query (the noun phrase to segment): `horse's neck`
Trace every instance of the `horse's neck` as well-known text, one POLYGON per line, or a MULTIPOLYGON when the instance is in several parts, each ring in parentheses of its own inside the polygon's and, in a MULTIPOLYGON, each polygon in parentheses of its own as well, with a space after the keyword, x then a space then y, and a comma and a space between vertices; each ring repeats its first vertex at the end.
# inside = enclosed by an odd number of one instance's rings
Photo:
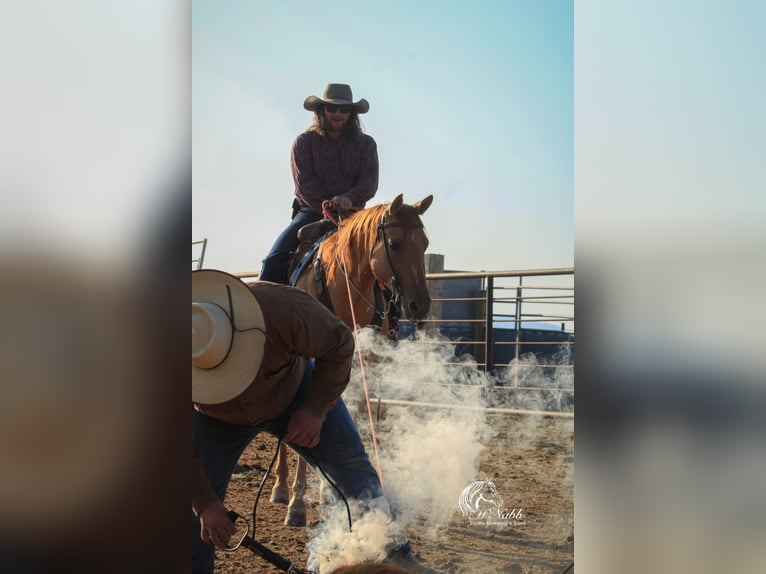
POLYGON ((372 290, 375 280, 370 264, 369 260, 366 256, 362 259, 357 261, 350 261, 347 256, 345 263, 339 263, 342 276, 347 276, 352 283, 362 291, 372 290))

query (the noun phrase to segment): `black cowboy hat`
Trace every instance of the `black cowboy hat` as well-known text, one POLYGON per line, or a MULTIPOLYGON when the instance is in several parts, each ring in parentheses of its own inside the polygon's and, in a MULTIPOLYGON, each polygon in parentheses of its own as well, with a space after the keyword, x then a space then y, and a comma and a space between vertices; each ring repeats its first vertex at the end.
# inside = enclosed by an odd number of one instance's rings
POLYGON ((367 113, 369 109, 369 104, 366 99, 361 99, 357 102, 353 102, 352 90, 350 86, 346 84, 328 84, 325 89, 321 99, 313 95, 306 98, 304 102, 304 108, 309 111, 315 112, 319 111, 320 107, 326 104, 347 105, 355 108, 356 113, 361 114, 367 113))

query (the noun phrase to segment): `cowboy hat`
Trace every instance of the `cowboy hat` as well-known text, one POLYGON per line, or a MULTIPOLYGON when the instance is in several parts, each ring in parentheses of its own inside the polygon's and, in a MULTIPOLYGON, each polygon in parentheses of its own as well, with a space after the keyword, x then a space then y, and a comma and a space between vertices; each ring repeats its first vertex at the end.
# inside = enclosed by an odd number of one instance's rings
POLYGON ((201 404, 217 404, 235 398, 253 382, 263 359, 265 339, 265 324, 263 314, 257 299, 248 286, 238 278, 221 271, 204 269, 192 271, 192 401, 201 404))
POLYGON ((369 109, 369 103, 364 98, 355 103, 353 101, 352 91, 350 86, 345 84, 328 84, 321 99, 313 95, 306 98, 304 102, 304 108, 309 111, 315 112, 319 111, 320 107, 325 104, 349 105, 354 107, 356 112, 359 114, 367 113, 369 109))

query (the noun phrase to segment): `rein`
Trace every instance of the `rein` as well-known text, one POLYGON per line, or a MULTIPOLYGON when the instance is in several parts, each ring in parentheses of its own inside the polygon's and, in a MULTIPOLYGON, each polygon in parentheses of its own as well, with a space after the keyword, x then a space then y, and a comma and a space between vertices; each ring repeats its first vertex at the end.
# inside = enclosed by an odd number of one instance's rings
MULTIPOLYGON (((372 260, 372 252, 380 239, 383 243, 392 277, 391 281, 392 289, 388 290, 380 279, 375 278, 375 298, 377 303, 382 299, 386 299, 387 303, 385 310, 378 314, 379 305, 371 303, 356 285, 351 282, 345 263, 345 257, 336 252, 336 258, 345 278, 355 340, 358 342, 358 329, 351 290, 353 288, 374 310, 374 317, 381 316, 381 321, 388 316, 389 322, 388 336, 395 339, 398 328, 397 323, 399 316, 399 303, 401 291, 389 249, 386 233, 385 229, 394 227, 405 228, 423 228, 422 223, 414 224, 408 224, 396 222, 385 222, 385 211, 381 216, 376 232, 377 237, 371 248, 369 260, 372 260)), ((378 445, 363 360, 358 343, 356 348, 364 390, 378 474, 382 488, 384 487, 378 445)), ((339 228, 343 225, 341 211, 331 201, 327 200, 322 204, 322 210, 325 216, 336 224, 339 228)))
MULTIPOLYGON (((347 291, 352 319, 355 342, 355 347, 360 367, 360 372, 362 379, 369 421, 377 468, 377 471, 383 493, 385 494, 384 483, 377 439, 370 400, 369 393, 361 350, 358 344, 358 330, 351 291, 351 284, 343 257, 341 257, 340 263, 346 281, 347 291)), ((339 228, 341 225, 341 213, 339 208, 337 212, 338 217, 337 224, 339 228)), ((325 203, 322 204, 323 212, 325 209, 325 203)))

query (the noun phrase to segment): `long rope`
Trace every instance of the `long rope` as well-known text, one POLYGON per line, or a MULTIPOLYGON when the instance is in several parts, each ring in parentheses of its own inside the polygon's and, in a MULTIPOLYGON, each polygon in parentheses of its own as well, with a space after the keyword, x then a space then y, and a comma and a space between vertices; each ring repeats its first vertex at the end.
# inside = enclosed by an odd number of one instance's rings
POLYGON ((271 473, 273 467, 279 453, 283 435, 279 435, 277 446, 273 457, 266 471, 261 480, 254 502, 252 512, 253 536, 255 536, 257 525, 256 521, 257 517, 257 508, 259 500, 267 478, 271 473))
MULTIPOLYGON (((283 432, 278 438, 276 449, 273 457, 269 465, 260 482, 254 502, 252 513, 253 534, 255 537, 257 522, 257 508, 260 497, 266 481, 271 474, 272 469, 278 456, 282 444, 287 444, 283 440, 285 433, 283 432)), ((306 454, 310 456, 317 468, 341 498, 344 503, 346 508, 349 531, 352 531, 352 521, 350 507, 346 497, 334 481, 329 478, 317 460, 311 452, 307 450, 306 454)))
MULTIPOLYGON (((374 451, 378 474, 383 494, 385 494, 384 484, 378 446, 369 393, 363 359, 359 343, 358 330, 358 325, 356 320, 349 276, 345 263, 345 254, 341 253, 340 263, 344 274, 351 313, 352 321, 354 328, 355 346, 360 368, 369 420, 374 451)), ((339 229, 342 225, 342 218, 340 208, 337 211, 337 222, 339 229)), ((342 250, 343 246, 339 244, 339 248, 342 250)))

